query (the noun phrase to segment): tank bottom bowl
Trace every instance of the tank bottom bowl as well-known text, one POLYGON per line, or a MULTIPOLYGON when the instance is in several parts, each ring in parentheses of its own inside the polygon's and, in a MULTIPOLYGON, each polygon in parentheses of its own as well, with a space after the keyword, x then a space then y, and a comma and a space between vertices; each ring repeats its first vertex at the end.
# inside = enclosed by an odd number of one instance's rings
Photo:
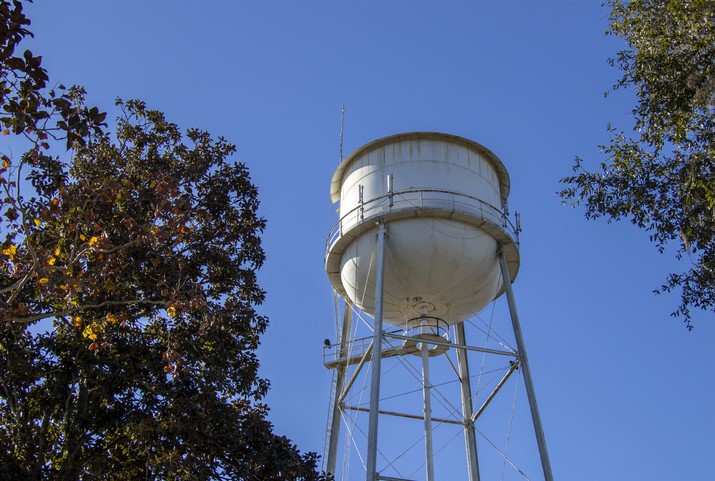
MULTIPOLYGON (((383 321, 400 327, 410 320, 424 315, 440 319, 449 324, 460 322, 480 311, 498 295, 502 286, 497 254, 497 240, 487 232, 474 225, 452 219, 429 217, 415 217, 386 222, 383 302, 383 321)), ((347 245, 340 260, 340 280, 345 294, 358 308, 374 316, 375 302, 376 242, 376 227, 363 232, 347 245)))

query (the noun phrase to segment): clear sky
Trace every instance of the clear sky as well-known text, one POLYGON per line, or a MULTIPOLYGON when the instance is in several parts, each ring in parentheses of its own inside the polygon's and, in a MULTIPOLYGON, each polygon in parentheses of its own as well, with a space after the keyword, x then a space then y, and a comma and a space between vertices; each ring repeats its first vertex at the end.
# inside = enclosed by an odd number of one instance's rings
MULTIPOLYGON (((28 8, 36 38, 31 44, 56 82, 85 84, 90 102, 112 113, 114 97, 141 98, 184 128, 197 127, 227 138, 238 145, 236 159, 248 164, 260 192, 261 211, 269 223, 263 239, 268 261, 259 276, 268 298, 260 310, 272 320, 260 350, 262 373, 273 385, 267 400, 276 432, 289 436, 303 451, 323 451, 331 375, 322 365, 322 341, 334 337, 333 294, 322 264, 325 238, 338 217, 329 197, 329 182, 339 159, 340 105, 345 102, 344 153, 377 138, 405 131, 439 131, 464 136, 485 145, 500 157, 511 175, 510 207, 522 213, 521 271, 514 287, 556 480, 712 481, 715 449, 715 362, 711 352, 715 334, 712 314, 697 314, 693 333, 668 315, 677 306, 677 296, 652 295, 670 270, 687 267, 672 260, 672 253, 658 254, 643 233, 628 225, 585 221, 582 210, 563 206, 555 193, 577 154, 594 166, 601 160, 597 146, 607 141, 606 125, 628 128, 633 93, 603 95, 619 74, 606 63, 622 44, 604 35, 609 11, 596 0, 516 1, 96 1, 39 0, 28 8)), ((463 463, 462 447, 453 458, 438 463, 463 463)), ((541 479, 538 471, 530 470, 529 479, 541 479)), ((525 412, 514 423, 530 422, 525 412)))

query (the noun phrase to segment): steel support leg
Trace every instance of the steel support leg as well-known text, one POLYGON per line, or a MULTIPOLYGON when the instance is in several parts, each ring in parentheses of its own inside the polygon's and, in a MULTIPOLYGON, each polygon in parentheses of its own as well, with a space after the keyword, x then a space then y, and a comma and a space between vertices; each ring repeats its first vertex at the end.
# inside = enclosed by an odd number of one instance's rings
POLYGON ((379 222, 377 232, 376 284, 372 364, 370 395, 370 408, 368 426, 366 476, 366 481, 377 481, 377 446, 381 366, 382 351, 383 303, 384 260, 385 248, 385 226, 383 222, 379 222))
MULTIPOLYGON (((326 470, 327 474, 335 475, 335 471, 340 430, 342 419, 342 401, 340 397, 344 387, 347 364, 337 366, 336 381, 332 413, 331 425, 329 435, 329 441, 326 466, 326 470)), ((338 353, 338 358, 347 357, 348 347, 350 339, 352 319, 352 310, 350 305, 346 302, 344 308, 343 322, 341 328, 340 346, 338 353)))
POLYGON ((506 259, 501 249, 497 252, 505 291, 507 299, 518 352, 529 403, 534 428, 544 474, 545 481, 553 481, 553 476, 550 462, 546 446, 545 437, 542 426, 525 346, 515 301, 506 259))
MULTIPOLYGON (((472 419, 473 415, 473 406, 471 384, 468 362, 467 349, 456 349, 461 390, 462 406, 462 412, 465 425, 464 430, 468 469, 468 477, 469 481, 479 481, 480 477, 479 472, 476 437, 474 423, 472 419)), ((464 323, 454 324, 455 341, 457 345, 466 346, 466 341, 464 323)))

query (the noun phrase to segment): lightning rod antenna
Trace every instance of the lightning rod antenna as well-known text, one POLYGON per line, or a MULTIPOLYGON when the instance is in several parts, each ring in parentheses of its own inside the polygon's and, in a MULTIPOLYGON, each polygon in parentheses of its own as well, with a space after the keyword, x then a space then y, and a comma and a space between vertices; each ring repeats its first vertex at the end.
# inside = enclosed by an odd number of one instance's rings
POLYGON ((345 109, 345 105, 342 101, 341 114, 340 139, 339 152, 340 156, 340 160, 342 163, 343 157, 343 137, 344 125, 345 109))

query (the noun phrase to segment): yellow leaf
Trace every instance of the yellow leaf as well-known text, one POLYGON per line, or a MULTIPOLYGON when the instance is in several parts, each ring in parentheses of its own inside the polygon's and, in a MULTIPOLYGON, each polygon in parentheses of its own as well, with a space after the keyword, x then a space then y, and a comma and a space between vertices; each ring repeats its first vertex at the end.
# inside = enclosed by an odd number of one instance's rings
POLYGON ((34 224, 39 227, 41 224, 41 220, 37 218, 34 219, 34 224))
POLYGON ((86 326, 82 333, 82 334, 84 338, 88 338, 94 341, 95 340, 97 339, 97 335, 94 331, 92 327, 94 323, 87 326, 86 326))
POLYGON ((49 279, 47 278, 41 278, 38 280, 38 284, 43 285, 47 284, 49 281, 49 279))
POLYGON ((84 234, 80 234, 79 236, 80 240, 84 241, 86 240, 86 236, 84 234))
POLYGON ((81 327, 82 325, 82 318, 79 316, 72 316, 72 320, 75 327, 81 327))
POLYGON ((4 158, 2 163, 2 167, 5 168, 9 167, 11 165, 10 161, 6 158, 4 158))
POLYGON ((83 337, 88 338, 94 341, 97 339, 99 333, 103 332, 103 327, 95 322, 92 323, 86 326, 82 333, 83 337))
POLYGON ((117 322, 118 322, 117 316, 112 313, 108 313, 110 314, 107 314, 106 318, 109 323, 113 324, 117 322))
POLYGON ((55 265, 56 261, 56 258, 53 256, 52 256, 47 260, 48 265, 52 266, 55 265))
POLYGON ((58 256, 60 254, 61 250, 59 246, 57 246, 54 250, 54 252, 53 252, 55 256, 58 256))
POLYGON ((99 241, 99 237, 94 236, 92 237, 91 237, 89 241, 89 245, 92 246, 96 245, 99 241))
POLYGON ((2 253, 5 255, 9 257, 14 257, 14 256, 16 253, 17 248, 16 246, 11 244, 10 246, 2 250, 2 253))
POLYGON ((10 133, 8 129, 3 129, 2 132, 3 135, 9 135, 9 133, 10 133))
POLYGON ((169 317, 173 317, 172 318, 176 316, 176 308, 173 306, 169 306, 167 309, 167 313, 169 317))

